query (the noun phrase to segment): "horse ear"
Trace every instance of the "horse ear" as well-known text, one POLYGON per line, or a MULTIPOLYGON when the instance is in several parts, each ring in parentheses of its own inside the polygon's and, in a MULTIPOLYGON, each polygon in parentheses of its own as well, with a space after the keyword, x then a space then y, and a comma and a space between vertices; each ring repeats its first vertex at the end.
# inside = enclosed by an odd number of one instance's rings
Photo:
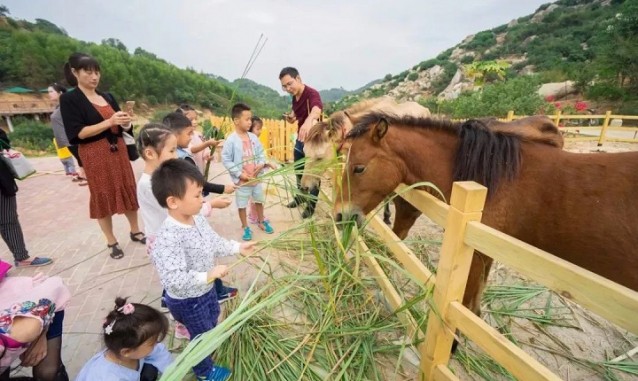
POLYGON ((373 141, 378 143, 386 134, 388 130, 388 125, 387 120, 386 120, 382 118, 373 128, 372 131, 372 137, 373 141))

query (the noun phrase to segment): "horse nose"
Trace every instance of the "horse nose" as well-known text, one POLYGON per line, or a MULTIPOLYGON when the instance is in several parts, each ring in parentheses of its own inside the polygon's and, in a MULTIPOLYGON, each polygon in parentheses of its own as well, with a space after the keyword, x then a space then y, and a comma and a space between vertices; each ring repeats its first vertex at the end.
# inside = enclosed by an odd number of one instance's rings
POLYGON ((304 186, 303 186, 299 189, 304 193, 308 193, 309 189, 308 187, 304 186))
POLYGON ((343 218, 343 214, 340 212, 338 212, 335 217, 336 218, 336 222, 342 222, 343 218))

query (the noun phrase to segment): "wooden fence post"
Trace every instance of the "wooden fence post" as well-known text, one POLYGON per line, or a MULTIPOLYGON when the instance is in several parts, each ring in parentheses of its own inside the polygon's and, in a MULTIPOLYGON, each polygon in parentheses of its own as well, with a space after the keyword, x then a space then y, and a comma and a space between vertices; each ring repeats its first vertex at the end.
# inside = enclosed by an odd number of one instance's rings
POLYGON ((560 122, 561 116, 561 111, 559 108, 556 112, 554 119, 554 124, 558 127, 560 122))
POLYGON ((605 136, 610 123, 611 117, 611 112, 610 110, 606 112, 605 117, 601 131, 598 143, 598 146, 602 146, 605 140, 606 136, 605 136))
POLYGON ((428 323, 425 340, 420 346, 421 360, 420 369, 425 380, 433 380, 439 366, 446 367, 450 357, 450 353, 456 327, 451 326, 443 321, 447 313, 449 304, 454 301, 462 302, 473 254, 473 248, 464 243, 465 230, 468 221, 480 221, 487 193, 487 188, 475 182, 455 182, 453 186, 450 205, 441 251, 436 278, 433 300, 433 306, 429 314, 428 323))
POLYGON ((507 114, 506 121, 512 121, 514 117, 514 112, 513 110, 509 110, 507 114))

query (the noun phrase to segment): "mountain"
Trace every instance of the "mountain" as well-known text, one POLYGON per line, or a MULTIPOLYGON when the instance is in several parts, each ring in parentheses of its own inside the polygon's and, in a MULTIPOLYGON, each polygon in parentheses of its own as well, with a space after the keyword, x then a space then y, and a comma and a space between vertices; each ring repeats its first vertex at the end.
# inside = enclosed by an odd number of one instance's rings
POLYGON ((466 92, 501 80, 533 75, 539 83, 571 81, 573 88, 591 99, 618 100, 635 99, 638 90, 638 0, 561 0, 542 5, 532 14, 513 20, 506 24, 468 36, 455 46, 444 51, 435 57, 425 60, 398 74, 390 74, 370 87, 347 96, 335 104, 334 108, 344 108, 360 99, 379 96, 387 94, 399 100, 415 100, 432 103, 429 99, 454 99, 466 92))
POLYGON ((229 84, 232 88, 237 89, 238 92, 247 96, 262 104, 267 104, 272 111, 266 115, 262 114, 260 116, 272 118, 280 118, 283 113, 289 111, 291 102, 289 96, 283 96, 271 88, 260 84, 245 78, 243 79, 237 79, 230 83, 229 84))
POLYGON ((233 102, 244 102, 250 105, 257 114, 267 117, 277 117, 281 115, 283 102, 275 91, 251 82, 241 82, 237 86, 190 69, 181 69, 138 46, 132 54, 121 41, 113 38, 104 39, 100 44, 90 43, 74 39, 68 36, 65 30, 46 20, 36 19, 35 23, 14 19, 6 16, 8 11, 0 12, 0 88, 20 86, 36 89, 45 88, 54 82, 64 83, 63 66, 70 54, 74 52, 84 52, 93 56, 99 61, 102 71, 99 89, 113 93, 118 100, 135 100, 148 105, 188 103, 200 107, 208 108, 219 114, 227 114, 233 102))
POLYGON ((334 88, 326 90, 321 90, 319 91, 321 98, 323 102, 334 102, 339 100, 350 93, 350 92, 346 90, 341 87, 342 88, 334 88))

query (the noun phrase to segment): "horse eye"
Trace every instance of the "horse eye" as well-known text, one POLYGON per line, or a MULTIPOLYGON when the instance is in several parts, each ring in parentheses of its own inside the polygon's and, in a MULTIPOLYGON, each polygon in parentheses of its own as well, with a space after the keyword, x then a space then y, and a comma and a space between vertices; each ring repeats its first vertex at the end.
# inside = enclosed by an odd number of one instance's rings
POLYGON ((364 172, 366 168, 364 165, 355 165, 354 168, 353 172, 356 174, 360 174, 364 172))

